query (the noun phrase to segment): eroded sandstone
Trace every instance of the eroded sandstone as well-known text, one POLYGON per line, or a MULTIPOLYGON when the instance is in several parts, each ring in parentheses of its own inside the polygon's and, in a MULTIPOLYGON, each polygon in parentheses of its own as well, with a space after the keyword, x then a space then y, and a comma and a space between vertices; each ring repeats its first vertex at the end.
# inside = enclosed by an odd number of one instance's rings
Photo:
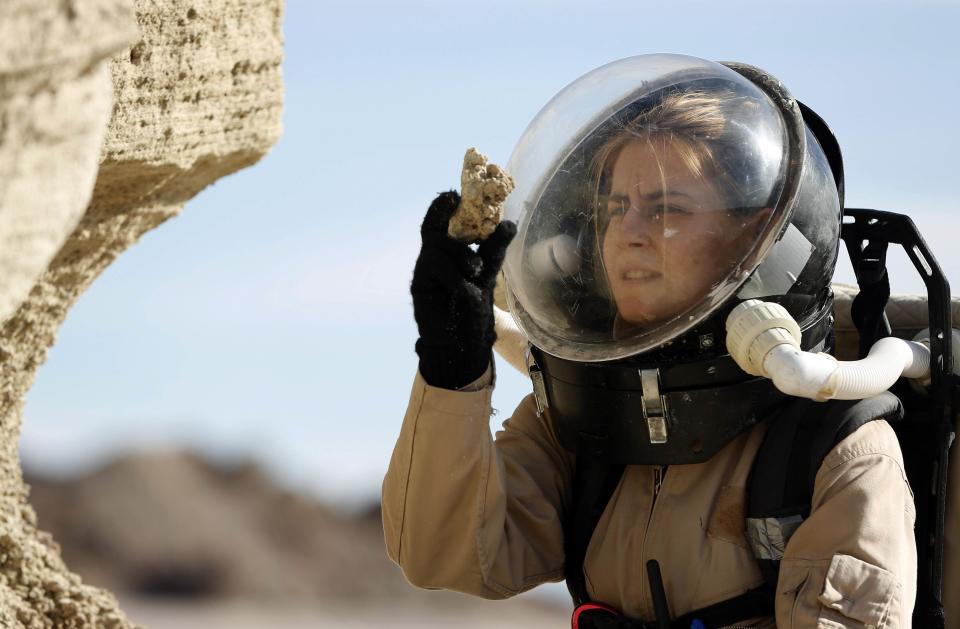
POLYGON ((282 88, 280 73, 282 0, 65 0, 8 0, 0 5, 0 319, 0 544, 0 627, 130 627, 110 593, 86 585, 64 566, 54 541, 39 529, 22 478, 17 450, 24 398, 68 310, 107 265, 146 232, 177 214, 185 202, 216 179, 257 162, 279 137, 282 88))

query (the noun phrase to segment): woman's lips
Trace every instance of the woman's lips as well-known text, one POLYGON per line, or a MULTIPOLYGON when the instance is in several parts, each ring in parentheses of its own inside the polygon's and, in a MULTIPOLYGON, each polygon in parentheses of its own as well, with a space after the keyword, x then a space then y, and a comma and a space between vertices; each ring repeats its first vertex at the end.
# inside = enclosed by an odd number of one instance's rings
POLYGON ((661 272, 642 270, 626 270, 621 275, 621 279, 628 281, 646 281, 656 279, 661 277, 661 272))

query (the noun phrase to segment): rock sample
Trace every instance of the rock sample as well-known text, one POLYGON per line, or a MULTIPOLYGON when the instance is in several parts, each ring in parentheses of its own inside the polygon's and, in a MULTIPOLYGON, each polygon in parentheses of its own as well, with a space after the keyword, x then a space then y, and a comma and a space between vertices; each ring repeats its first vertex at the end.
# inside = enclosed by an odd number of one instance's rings
POLYGON ((448 232, 451 237, 467 242, 478 242, 487 238, 502 220, 503 203, 515 186, 512 177, 497 165, 487 163, 487 158, 474 148, 466 150, 461 177, 461 200, 459 206, 449 222, 448 232))
POLYGON ((28 503, 18 456, 23 400, 69 308, 107 266, 144 233, 178 213, 186 201, 215 180, 258 161, 279 137, 281 112, 282 0, 66 0, 4 0, 0 5, 0 239, 0 381, 0 627, 130 627, 110 593, 87 586, 64 566, 55 543, 37 528, 35 515, 28 503), (21 269, 5 254, 10 240, 35 254, 21 269), (107 68, 100 61, 119 50, 107 68), (113 108, 110 103, 108 71, 112 80, 113 108), (61 147, 54 151, 43 149, 46 142, 61 147), (112 114, 104 134, 101 125, 112 114))

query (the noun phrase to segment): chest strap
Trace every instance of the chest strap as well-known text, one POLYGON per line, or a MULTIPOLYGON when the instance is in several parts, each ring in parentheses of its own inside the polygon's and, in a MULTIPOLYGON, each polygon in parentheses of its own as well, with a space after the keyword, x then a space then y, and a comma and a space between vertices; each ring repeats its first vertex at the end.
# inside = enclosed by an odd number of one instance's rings
MULTIPOLYGON (((738 596, 684 615, 670 622, 671 629, 716 629, 754 618, 774 616, 774 601, 773 592, 764 585, 759 588, 750 590, 738 596)), ((608 606, 590 603, 578 607, 574 612, 571 625, 573 629, 658 629, 657 623, 646 623, 627 618, 608 606)))

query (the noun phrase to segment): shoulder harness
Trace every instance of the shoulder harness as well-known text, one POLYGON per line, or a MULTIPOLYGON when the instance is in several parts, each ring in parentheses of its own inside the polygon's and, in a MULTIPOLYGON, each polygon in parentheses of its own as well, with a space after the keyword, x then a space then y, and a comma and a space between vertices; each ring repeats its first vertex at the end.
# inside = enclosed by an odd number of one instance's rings
MULTIPOLYGON (((752 617, 773 614, 773 595, 781 559, 790 536, 809 515, 815 476, 824 458, 834 446, 865 424, 880 419, 897 423, 903 416, 903 405, 894 394, 886 392, 865 400, 818 402, 796 398, 789 398, 774 416, 767 419, 770 425, 753 465, 748 487, 745 529, 747 538, 766 580, 765 585, 723 602, 689 613, 670 622, 672 627, 719 627, 752 617)), ((585 453, 578 456, 573 488, 573 502, 565 527, 566 583, 576 606, 591 606, 583 569, 586 552, 596 527, 623 475, 626 465, 609 463, 585 453)), ((642 628, 645 624, 619 617, 614 620, 611 611, 594 606, 585 613, 577 614, 579 629, 615 626, 625 629, 642 628)))

